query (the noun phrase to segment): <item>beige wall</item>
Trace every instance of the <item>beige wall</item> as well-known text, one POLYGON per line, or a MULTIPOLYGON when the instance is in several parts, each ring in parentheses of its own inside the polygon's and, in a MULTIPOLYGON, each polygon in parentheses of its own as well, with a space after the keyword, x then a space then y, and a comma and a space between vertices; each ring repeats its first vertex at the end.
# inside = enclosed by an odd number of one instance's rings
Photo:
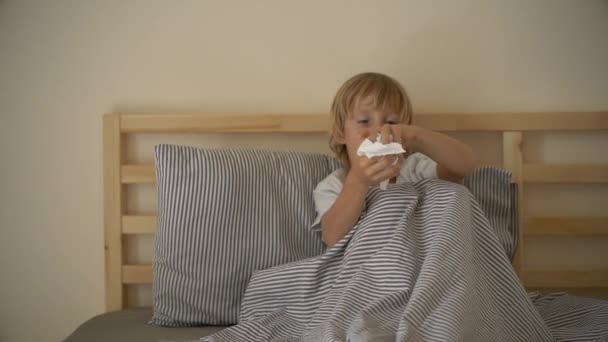
MULTIPOLYGON (((48 1, 0 0, 0 143, 2 154, 0 185, 0 341, 54 341, 63 338, 80 323, 103 310, 101 113, 116 110, 151 111, 208 111, 271 112, 325 111, 337 86, 348 76, 366 69, 387 72, 405 83, 419 112, 484 111, 608 110, 608 1, 590 1, 421 1, 176 1, 62 0, 48 1)), ((540 140, 540 144, 555 142, 547 159, 560 161, 573 154, 578 162, 607 162, 605 137, 598 136, 580 141, 569 136, 540 140)), ((583 209, 598 214, 607 211, 604 193, 594 193, 583 209)), ((537 201, 539 211, 553 202, 537 201)))

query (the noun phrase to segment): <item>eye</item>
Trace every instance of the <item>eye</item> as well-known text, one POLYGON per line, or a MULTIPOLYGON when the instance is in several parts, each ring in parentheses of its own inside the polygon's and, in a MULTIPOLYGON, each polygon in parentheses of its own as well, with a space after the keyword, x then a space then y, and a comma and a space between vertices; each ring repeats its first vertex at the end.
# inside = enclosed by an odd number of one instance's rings
POLYGON ((398 118, 394 116, 390 115, 386 120, 386 124, 393 125, 398 124, 399 122, 398 118))
POLYGON ((366 124, 370 121, 366 119, 360 119, 362 120, 358 120, 357 123, 362 124, 366 124))

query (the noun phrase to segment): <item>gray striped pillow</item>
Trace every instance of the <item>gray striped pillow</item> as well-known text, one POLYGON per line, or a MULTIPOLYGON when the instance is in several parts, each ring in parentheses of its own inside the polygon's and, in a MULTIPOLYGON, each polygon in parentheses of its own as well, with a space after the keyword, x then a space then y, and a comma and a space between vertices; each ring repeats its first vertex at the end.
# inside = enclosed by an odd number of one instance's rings
POLYGON ((336 159, 319 154, 239 149, 216 150, 172 145, 157 145, 155 149, 155 156, 158 192, 158 220, 153 267, 154 314, 150 324, 161 326, 227 325, 237 323, 241 299, 251 274, 257 270, 318 255, 325 249, 319 236, 309 231, 308 227, 316 215, 312 192, 315 185, 340 165, 336 159))
POLYGON ((499 241, 504 248, 507 255, 512 260, 517 246, 518 222, 517 184, 511 182, 512 176, 510 172, 505 170, 493 167, 480 167, 464 179, 464 184, 474 196, 487 217, 490 224, 495 230, 499 241))

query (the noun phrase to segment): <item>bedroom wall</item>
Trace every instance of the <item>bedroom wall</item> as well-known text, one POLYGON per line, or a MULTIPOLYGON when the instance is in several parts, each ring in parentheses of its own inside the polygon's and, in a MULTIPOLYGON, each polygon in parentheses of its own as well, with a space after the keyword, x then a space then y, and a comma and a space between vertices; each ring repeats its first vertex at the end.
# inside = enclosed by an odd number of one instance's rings
MULTIPOLYGON (((298 1, 220 1, 0 0, 0 200, 0 341, 57 341, 67 336, 80 323, 104 310, 103 271, 101 113, 113 111, 152 112, 325 112, 338 85, 354 73, 371 70, 389 73, 406 84, 418 112, 566 111, 608 110, 608 1, 533 1, 298 1)), ((583 138, 565 133, 546 137, 532 136, 531 158, 553 162, 608 162, 608 138, 599 135, 583 138)), ((569 187, 532 190, 530 206, 537 213, 567 210, 574 214, 601 215, 607 211, 606 186, 590 191, 569 187), (568 193, 575 199, 568 202, 555 199, 558 193, 568 193)), ((581 257, 595 264, 607 261, 605 242, 581 242, 578 247, 557 242, 541 247, 568 263, 573 250, 599 254, 581 257)), ((499 138, 481 135, 464 138, 486 144, 479 151, 485 160, 500 160, 499 138)), ((295 149, 326 150, 324 137, 289 138, 295 149)), ((131 210, 146 211, 153 207, 153 190, 131 189, 144 203, 129 203, 131 210)), ((129 158, 150 160, 148 139, 137 140, 129 158)), ((249 141, 275 146, 282 140, 256 136, 248 136, 249 141)), ((218 145, 247 143, 212 137, 205 141, 218 145)), ((536 251, 530 263, 551 262, 536 251)), ((142 251, 132 258, 150 257, 142 251)))

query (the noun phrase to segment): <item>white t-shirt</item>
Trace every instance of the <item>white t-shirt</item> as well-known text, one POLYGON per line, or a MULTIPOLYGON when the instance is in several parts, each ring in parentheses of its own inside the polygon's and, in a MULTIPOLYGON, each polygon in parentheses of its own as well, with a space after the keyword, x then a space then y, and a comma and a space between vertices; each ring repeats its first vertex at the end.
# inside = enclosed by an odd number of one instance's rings
MULTIPOLYGON (((320 231, 321 227, 321 219, 333 204, 341 191, 343 186, 344 170, 338 169, 332 173, 319 183, 313 192, 313 196, 317 213, 316 219, 311 226, 310 229, 314 231, 320 231)), ((414 153, 404 160, 402 167, 395 183, 413 183, 428 178, 437 178, 437 163, 428 157, 420 153, 414 153)))

